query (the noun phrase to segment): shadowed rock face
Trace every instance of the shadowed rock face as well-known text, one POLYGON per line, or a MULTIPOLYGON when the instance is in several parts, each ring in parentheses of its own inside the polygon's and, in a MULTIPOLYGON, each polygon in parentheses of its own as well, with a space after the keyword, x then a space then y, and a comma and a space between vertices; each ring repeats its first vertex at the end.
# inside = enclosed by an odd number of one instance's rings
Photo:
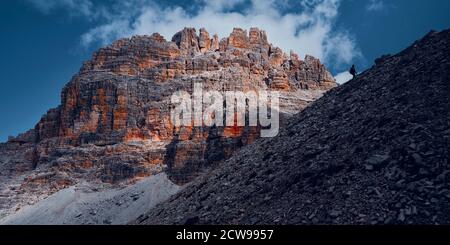
POLYGON ((432 32, 399 54, 392 56, 384 56, 376 61, 376 65, 353 80, 327 93, 302 112, 290 119, 277 137, 270 139, 260 139, 253 144, 242 148, 223 164, 213 171, 198 178, 185 189, 138 219, 135 223, 152 224, 182 224, 189 220, 194 220, 200 224, 430 224, 450 224, 450 85, 450 29, 439 33, 432 32))
POLYGON ((203 28, 198 32, 193 28, 185 28, 174 35, 170 42, 157 33, 150 36, 136 36, 129 39, 121 39, 95 53, 90 61, 85 62, 79 71, 64 88, 61 94, 61 105, 48 111, 33 129, 1 145, 0 167, 5 175, 20 174, 30 170, 31 175, 27 177, 27 184, 36 184, 61 182, 63 186, 72 184, 79 179, 98 179, 108 182, 117 182, 147 176, 161 171, 167 166, 171 177, 182 182, 190 180, 196 172, 206 166, 227 158, 239 147, 252 142, 259 137, 259 128, 237 127, 214 129, 203 127, 174 127, 169 119, 170 113, 169 99, 173 92, 183 90, 192 93, 193 83, 203 83, 203 90, 229 90, 246 91, 258 89, 281 91, 281 112, 288 116, 301 110, 328 90, 336 86, 334 79, 319 60, 308 56, 305 60, 300 60, 295 54, 287 55, 269 43, 265 32, 251 27, 250 32, 237 28, 227 37, 220 40, 216 34, 212 36, 203 28), (14 154, 15 160, 9 159, 14 154))

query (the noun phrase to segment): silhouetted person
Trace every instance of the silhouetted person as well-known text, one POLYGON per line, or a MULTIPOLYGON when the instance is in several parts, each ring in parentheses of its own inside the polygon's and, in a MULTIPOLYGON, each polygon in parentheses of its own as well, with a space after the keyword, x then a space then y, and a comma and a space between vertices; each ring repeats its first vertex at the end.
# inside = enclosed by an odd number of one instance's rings
POLYGON ((354 64, 353 64, 349 71, 349 73, 353 76, 353 80, 355 78, 357 74, 356 69, 354 64))

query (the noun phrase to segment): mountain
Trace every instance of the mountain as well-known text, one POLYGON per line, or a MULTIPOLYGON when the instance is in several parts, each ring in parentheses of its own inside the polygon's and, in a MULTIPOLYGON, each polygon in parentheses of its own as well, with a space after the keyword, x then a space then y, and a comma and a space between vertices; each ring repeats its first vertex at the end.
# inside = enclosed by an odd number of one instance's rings
POLYGON ((135 223, 142 224, 450 224, 450 29, 440 32, 431 32, 408 48, 396 55, 387 55, 377 59, 374 66, 349 82, 330 91, 287 122, 278 137, 261 139, 239 150, 229 159, 214 170, 193 181, 185 189, 138 218, 135 223))
POLYGON ((231 156, 234 151, 244 145, 252 143, 259 135, 259 127, 175 127, 170 119, 171 95, 178 90, 192 93, 194 83, 201 83, 204 90, 229 91, 271 90, 280 92, 280 111, 285 119, 302 110, 309 104, 330 89, 337 86, 333 77, 319 60, 310 56, 300 59, 293 51, 288 55, 280 49, 269 43, 265 32, 255 27, 248 31, 235 27, 229 36, 221 39, 216 35, 211 36, 205 29, 184 28, 168 41, 156 33, 149 36, 137 36, 119 40, 95 52, 91 60, 84 63, 80 70, 63 89, 61 95, 61 105, 47 112, 34 128, 0 145, 0 218, 14 212, 27 204, 32 204, 62 189, 88 182, 95 182, 117 186, 126 186, 144 178, 165 172, 176 185, 189 182, 208 167, 216 165, 231 156))

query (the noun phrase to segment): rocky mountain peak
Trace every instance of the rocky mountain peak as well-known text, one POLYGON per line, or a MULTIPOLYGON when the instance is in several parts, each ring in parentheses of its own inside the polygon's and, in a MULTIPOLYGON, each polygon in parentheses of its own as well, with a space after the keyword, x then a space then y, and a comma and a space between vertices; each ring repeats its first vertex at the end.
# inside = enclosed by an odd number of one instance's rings
POLYGON ((259 136, 259 127, 175 127, 170 119, 170 96, 176 91, 182 90, 191 93, 194 83, 201 83, 204 90, 229 91, 270 90, 280 92, 280 111, 282 115, 281 124, 290 116, 301 111, 325 92, 337 86, 331 74, 319 60, 308 57, 303 60, 293 53, 288 55, 268 42, 266 32, 252 27, 249 32, 235 27, 229 36, 221 39, 215 34, 211 35, 206 29, 185 28, 175 34, 170 41, 157 33, 120 39, 94 53, 91 59, 83 64, 80 70, 61 91, 61 104, 47 112, 36 125, 34 129, 10 139, 8 143, 0 145, 0 173, 9 176, 26 176, 22 186, 23 192, 38 189, 35 195, 49 193, 82 181, 100 181, 110 183, 128 182, 164 171, 174 180, 182 183, 192 180, 199 172, 228 158, 240 147, 254 142, 259 136))

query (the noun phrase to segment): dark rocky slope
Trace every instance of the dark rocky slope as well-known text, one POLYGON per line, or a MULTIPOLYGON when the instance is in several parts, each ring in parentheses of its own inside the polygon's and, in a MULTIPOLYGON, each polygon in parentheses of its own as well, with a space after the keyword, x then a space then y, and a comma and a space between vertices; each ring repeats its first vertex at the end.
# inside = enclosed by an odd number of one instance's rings
POLYGON ((220 167, 199 178, 183 191, 139 218, 135 223, 144 224, 328 224, 420 224, 450 223, 450 69, 450 29, 439 33, 432 32, 399 54, 378 59, 375 66, 348 83, 332 90, 301 113, 292 118, 278 137, 271 139, 261 139, 251 145, 241 149, 220 167))

